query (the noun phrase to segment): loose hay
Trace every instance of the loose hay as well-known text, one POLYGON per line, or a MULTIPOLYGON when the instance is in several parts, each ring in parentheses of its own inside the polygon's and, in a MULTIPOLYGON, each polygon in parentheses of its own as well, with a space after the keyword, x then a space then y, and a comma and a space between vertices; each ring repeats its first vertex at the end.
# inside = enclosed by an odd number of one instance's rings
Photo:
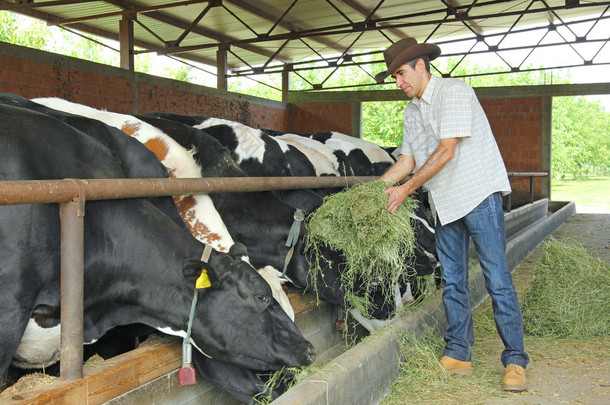
POLYGON ((395 213, 390 215, 387 207, 388 195, 384 193, 386 186, 383 181, 378 180, 359 184, 345 191, 326 197, 323 204, 308 217, 306 249, 310 255, 310 281, 315 287, 318 280, 323 282, 322 265, 325 260, 321 252, 324 247, 342 252, 346 262, 338 264, 345 268, 341 275, 341 284, 345 291, 347 309, 357 307, 365 315, 370 313, 371 305, 369 294, 375 289, 381 289, 386 297, 391 297, 391 291, 400 277, 415 273, 408 265, 407 257, 413 256, 416 243, 413 226, 408 214, 415 209, 417 202, 408 196, 395 213), (358 292, 353 290, 356 284, 360 287, 358 292), (356 295, 363 299, 355 299, 356 295))
POLYGON ((534 280, 526 292, 523 301, 523 315, 526 332, 533 335, 552 338, 584 338, 609 335, 610 331, 610 264, 601 259, 591 256, 582 245, 552 239, 545 244, 542 257, 537 267, 534 280))
POLYGON ((24 399, 19 395, 50 384, 59 379, 59 377, 55 377, 39 372, 33 372, 35 373, 28 374, 22 377, 13 385, 0 393, 0 400, 4 399, 8 400, 12 399, 17 400, 24 399))

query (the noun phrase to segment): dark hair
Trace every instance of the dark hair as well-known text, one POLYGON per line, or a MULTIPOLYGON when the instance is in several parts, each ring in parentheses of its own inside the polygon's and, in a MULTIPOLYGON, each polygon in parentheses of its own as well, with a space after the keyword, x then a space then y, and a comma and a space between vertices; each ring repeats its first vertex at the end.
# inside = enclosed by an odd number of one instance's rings
POLYGON ((415 69, 415 66, 418 60, 421 59, 423 60, 425 64, 425 68, 427 72, 430 72, 430 60, 429 55, 425 54, 420 56, 419 56, 411 60, 406 63, 407 64, 412 68, 415 69))

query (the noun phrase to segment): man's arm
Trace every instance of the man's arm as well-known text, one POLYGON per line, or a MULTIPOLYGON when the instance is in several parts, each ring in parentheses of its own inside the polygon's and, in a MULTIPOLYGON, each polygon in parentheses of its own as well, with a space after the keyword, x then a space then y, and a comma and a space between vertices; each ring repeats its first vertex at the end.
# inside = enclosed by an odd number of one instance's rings
MULTIPOLYGON (((388 211, 393 214, 405 198, 430 179, 435 175, 453 158, 458 139, 456 138, 441 139, 439 145, 421 168, 407 181, 402 185, 388 188, 385 192, 389 194, 388 211)), ((394 164, 382 178, 386 177, 390 172, 400 161, 394 164)))
POLYGON ((399 159, 380 177, 380 181, 381 180, 385 181, 386 185, 391 186, 396 184, 407 176, 412 172, 415 167, 415 161, 412 155, 400 155, 399 159))

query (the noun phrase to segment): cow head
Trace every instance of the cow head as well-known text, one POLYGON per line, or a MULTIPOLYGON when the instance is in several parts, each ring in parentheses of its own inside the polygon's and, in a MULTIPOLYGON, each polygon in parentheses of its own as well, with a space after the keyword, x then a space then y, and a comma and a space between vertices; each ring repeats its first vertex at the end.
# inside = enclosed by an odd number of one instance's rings
POLYGON ((295 325, 273 297, 271 288, 250 264, 240 258, 244 256, 245 248, 237 243, 228 254, 214 252, 207 263, 197 261, 188 263, 184 268, 185 277, 194 287, 200 275, 202 266, 206 272, 209 283, 197 291, 198 298, 192 332, 192 341, 200 351, 213 358, 257 370, 275 370, 285 366, 296 367, 310 364, 314 358, 313 346, 302 335, 295 325))

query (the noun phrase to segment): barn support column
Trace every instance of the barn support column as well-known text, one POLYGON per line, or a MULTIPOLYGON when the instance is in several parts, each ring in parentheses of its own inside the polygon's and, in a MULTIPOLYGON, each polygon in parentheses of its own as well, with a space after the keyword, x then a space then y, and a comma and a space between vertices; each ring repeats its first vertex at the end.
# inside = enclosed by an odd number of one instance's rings
POLYGON ((119 33, 120 35, 120 67, 133 72, 134 70, 134 39, 133 16, 126 13, 120 21, 119 33))
POLYGON ((82 182, 75 180, 71 180, 78 183, 79 195, 68 202, 60 203, 61 235, 60 270, 60 297, 61 307, 60 311, 61 329, 60 376, 65 380, 77 380, 83 378, 83 364, 84 274, 84 224, 85 202, 85 188, 82 182))
POLYGON ((549 173, 549 175, 541 178, 541 197, 551 199, 551 179, 553 175, 551 171, 551 156, 552 134, 552 97, 546 96, 542 97, 541 116, 541 135, 542 139, 541 152, 541 171, 549 173))
POLYGON ((351 103, 351 136, 358 138, 362 138, 362 102, 356 101, 351 103))
POLYGON ((226 74, 228 65, 227 62, 227 52, 229 49, 228 45, 221 45, 217 52, 217 88, 220 90, 227 90, 228 86, 227 85, 227 78, 226 74))
POLYGON ((288 96, 290 89, 290 71, 292 67, 291 65, 286 65, 283 70, 282 73, 282 102, 287 103, 288 101, 288 96))

